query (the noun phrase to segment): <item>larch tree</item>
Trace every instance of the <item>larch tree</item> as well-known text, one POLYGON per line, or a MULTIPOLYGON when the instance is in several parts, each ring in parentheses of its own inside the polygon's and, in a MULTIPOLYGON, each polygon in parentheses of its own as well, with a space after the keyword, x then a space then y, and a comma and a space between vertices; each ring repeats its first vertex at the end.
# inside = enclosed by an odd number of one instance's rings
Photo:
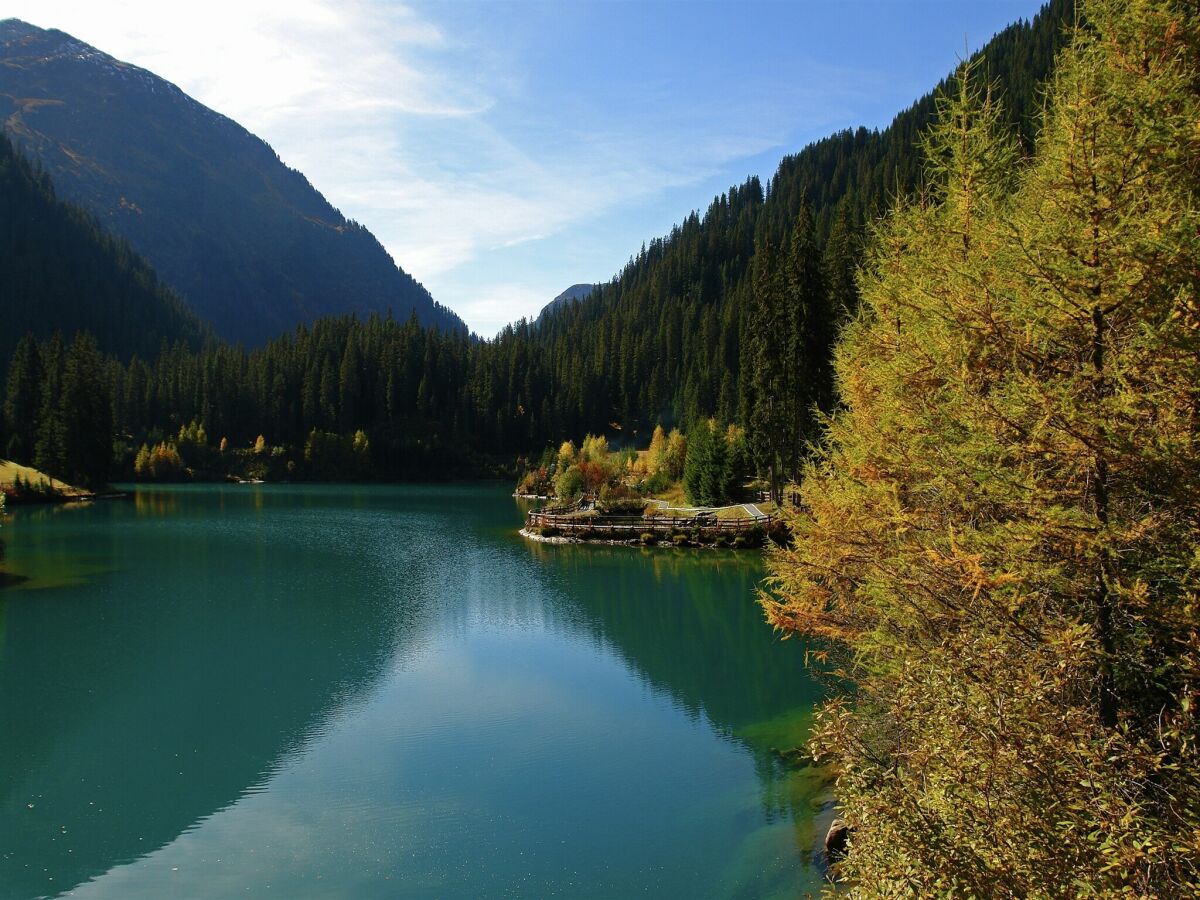
POLYGON ((879 230, 859 281, 862 305, 835 354, 836 375, 843 402, 802 485, 803 510, 790 515, 795 546, 772 551, 764 611, 778 629, 822 638, 854 689, 822 710, 812 743, 837 771, 837 793, 853 835, 839 871, 853 896, 1196 896, 1200 891, 1200 599, 1200 217, 1200 13, 1182 0, 1090 1, 1048 88, 1047 110, 1034 159, 1021 164, 993 98, 972 69, 962 71, 928 144, 931 188, 920 200, 898 208, 879 230))
POLYGON ((667 446, 667 436, 661 424, 656 424, 647 453, 647 469, 649 474, 653 475, 662 469, 665 464, 665 457, 667 446))

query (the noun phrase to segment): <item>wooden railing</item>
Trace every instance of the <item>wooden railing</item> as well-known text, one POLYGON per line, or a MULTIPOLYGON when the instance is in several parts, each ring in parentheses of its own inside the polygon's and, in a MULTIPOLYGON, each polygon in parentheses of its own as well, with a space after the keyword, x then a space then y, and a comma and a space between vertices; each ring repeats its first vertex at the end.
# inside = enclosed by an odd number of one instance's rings
POLYGON ((526 527, 552 527, 562 531, 600 530, 660 533, 699 530, 707 532, 742 532, 758 527, 766 528, 775 520, 774 516, 761 517, 719 518, 712 516, 676 517, 658 516, 604 516, 584 517, 564 514, 549 510, 529 511, 526 518, 526 527))
POLYGON ((581 502, 553 505, 544 507, 540 509, 529 511, 528 515, 547 516, 562 516, 571 513, 577 512, 583 508, 581 502))

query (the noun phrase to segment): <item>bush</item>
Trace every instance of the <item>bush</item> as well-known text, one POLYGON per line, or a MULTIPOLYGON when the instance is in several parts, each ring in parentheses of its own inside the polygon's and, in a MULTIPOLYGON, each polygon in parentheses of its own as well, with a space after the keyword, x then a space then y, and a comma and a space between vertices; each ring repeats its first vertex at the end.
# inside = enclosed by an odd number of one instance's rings
POLYGON ((641 484, 640 489, 645 494, 650 495, 662 493, 668 490, 671 486, 671 480, 665 472, 659 471, 652 475, 641 484))
POLYGON ((646 510, 646 502, 640 498, 622 498, 618 499, 602 500, 598 503, 598 508, 604 515, 623 516, 642 516, 646 510))
POLYGON ((582 495, 587 485, 583 472, 576 466, 572 465, 559 475, 554 484, 555 492, 558 497, 565 501, 574 501, 582 495))
POLYGON ((671 539, 672 543, 677 547, 683 546, 687 544, 689 540, 688 534, 683 533, 675 533, 671 539))
POLYGON ((644 532, 640 534, 640 539, 643 544, 648 544, 654 541, 656 537, 654 533, 648 532, 644 532))

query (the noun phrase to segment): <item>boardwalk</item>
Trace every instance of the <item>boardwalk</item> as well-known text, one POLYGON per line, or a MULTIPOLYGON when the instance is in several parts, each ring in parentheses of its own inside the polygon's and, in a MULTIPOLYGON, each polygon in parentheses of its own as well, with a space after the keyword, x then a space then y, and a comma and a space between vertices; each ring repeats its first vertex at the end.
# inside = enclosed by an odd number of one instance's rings
MULTIPOLYGON (((598 530, 619 532, 665 534, 698 530, 715 533, 737 533, 767 527, 774 521, 774 517, 764 513, 753 503, 720 509, 743 509, 747 515, 733 518, 717 517, 717 509, 697 508, 684 508, 677 511, 693 513, 689 515, 610 516, 600 515, 589 516, 579 515, 579 507, 563 506, 527 512, 526 527, 553 528, 566 533, 598 530)), ((656 501, 662 510, 671 509, 662 501, 656 501)))

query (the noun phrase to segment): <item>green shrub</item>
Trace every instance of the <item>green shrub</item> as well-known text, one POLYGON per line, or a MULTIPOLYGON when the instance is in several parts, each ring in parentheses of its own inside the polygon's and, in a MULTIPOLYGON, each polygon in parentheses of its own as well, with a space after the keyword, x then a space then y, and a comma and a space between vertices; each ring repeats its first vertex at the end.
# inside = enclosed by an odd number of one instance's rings
POLYGON ((569 502, 578 499, 584 491, 587 485, 584 474, 579 467, 573 465, 560 474, 554 483, 555 493, 561 500, 569 502))
POLYGON ((640 486, 642 492, 649 495, 661 493, 667 491, 671 485, 671 480, 665 472, 656 472, 644 481, 640 486))
POLYGON ((643 498, 615 497, 604 498, 602 490, 601 499, 596 506, 604 515, 622 516, 640 516, 644 514, 646 507, 646 502, 643 498))
POLYGON ((684 533, 675 533, 671 539, 673 544, 678 547, 686 545, 689 540, 688 535, 684 533))
POLYGON ((640 540, 643 544, 647 544, 653 542, 656 536, 650 532, 643 532, 640 536, 640 540))

